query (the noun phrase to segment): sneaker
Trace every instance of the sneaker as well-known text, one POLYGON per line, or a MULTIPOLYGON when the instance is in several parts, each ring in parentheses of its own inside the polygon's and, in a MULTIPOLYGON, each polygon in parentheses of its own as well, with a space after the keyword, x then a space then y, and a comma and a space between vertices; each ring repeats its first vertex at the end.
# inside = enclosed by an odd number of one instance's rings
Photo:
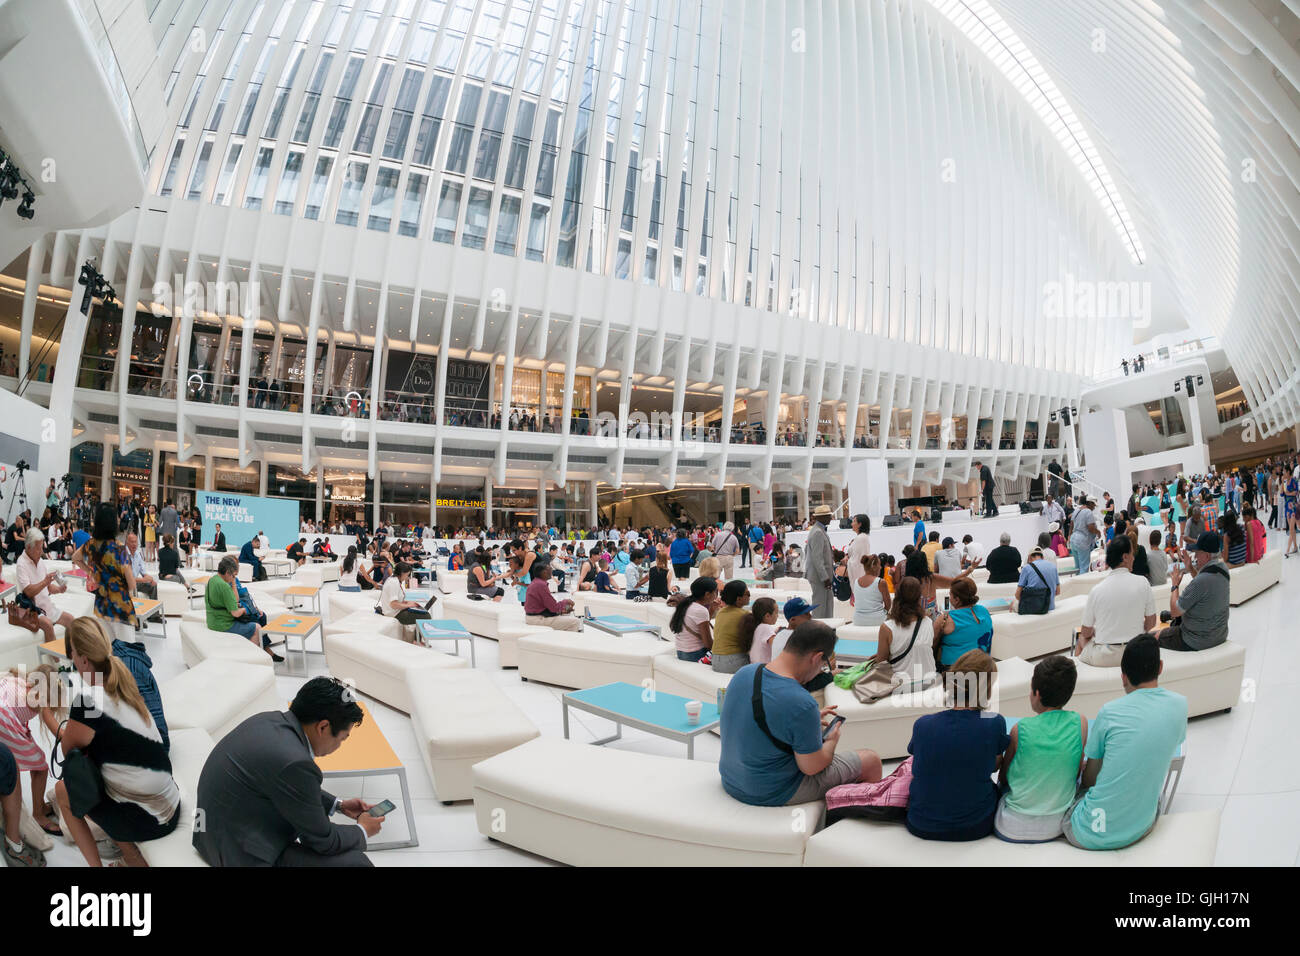
POLYGON ((284 656, 278 654, 272 651, 270 655, 274 663, 281 663, 285 660, 284 656))
POLYGON ((32 847, 24 840, 20 851, 16 853, 10 848, 7 839, 4 843, 4 854, 6 865, 10 867, 33 868, 41 868, 47 865, 43 852, 32 847))

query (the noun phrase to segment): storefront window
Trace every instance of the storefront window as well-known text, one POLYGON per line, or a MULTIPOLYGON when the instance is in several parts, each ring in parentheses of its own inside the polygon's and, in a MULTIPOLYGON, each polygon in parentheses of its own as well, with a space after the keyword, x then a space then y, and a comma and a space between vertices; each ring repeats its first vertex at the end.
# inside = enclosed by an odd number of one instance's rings
POLYGON ((267 496, 297 500, 299 504, 300 520, 308 519, 316 521, 316 479, 314 471, 305 473, 298 467, 270 464, 268 468, 268 479, 267 496))
POLYGON ((494 488, 493 497, 492 526, 502 531, 526 530, 536 527, 540 520, 537 508, 537 489, 494 488))
POLYGON ((183 510, 193 507, 197 499, 196 492, 205 489, 204 457, 195 456, 183 463, 177 462, 175 453, 162 451, 160 459, 162 486, 160 492, 161 498, 172 500, 178 509, 183 510))
POLYGON ((454 534, 457 530, 464 528, 476 531, 484 525, 485 503, 482 481, 474 482, 457 482, 453 480, 439 483, 437 487, 437 526, 448 534, 454 534))
POLYGON ((260 489, 260 466, 254 463, 242 469, 235 460, 222 459, 213 459, 214 477, 214 490, 257 495, 260 489))
POLYGON ((111 477, 113 489, 113 500, 119 501, 138 497, 143 504, 149 504, 150 478, 150 470, 152 466, 152 451, 139 449, 126 455, 114 450, 111 477))
POLYGON ((68 495, 73 496, 79 493, 88 495, 94 500, 99 500, 102 481, 103 444, 96 442, 83 442, 72 449, 70 457, 68 495))
POLYGON ((363 470, 325 468, 324 517, 328 525, 357 523, 368 527, 372 523, 373 483, 363 470))
POLYGON ((547 494, 547 523, 564 532, 570 529, 586 529, 590 523, 590 484, 586 481, 571 481, 562 488, 549 490, 547 494))

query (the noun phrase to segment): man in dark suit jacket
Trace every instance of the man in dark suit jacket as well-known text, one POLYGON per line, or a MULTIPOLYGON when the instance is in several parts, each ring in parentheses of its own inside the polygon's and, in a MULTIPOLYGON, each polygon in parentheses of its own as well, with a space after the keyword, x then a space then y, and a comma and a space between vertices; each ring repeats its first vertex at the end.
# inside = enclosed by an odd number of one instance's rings
POLYGON ((213 544, 209 550, 216 552, 227 552, 226 539, 224 533, 222 532, 220 523, 216 523, 214 529, 213 544))
POLYGON ((322 789, 322 775, 315 758, 334 753, 364 716, 347 686, 333 678, 317 677, 303 685, 287 712, 266 712, 250 717, 219 741, 205 763, 197 788, 194 847, 210 866, 371 866, 364 852, 367 838, 378 834, 384 818, 369 815, 370 805, 358 799, 340 801, 322 789), (329 818, 338 811, 357 821, 358 826, 335 825, 329 818))
POLYGON ((268 579, 262 563, 256 553, 256 547, 260 542, 260 533, 251 539, 242 546, 239 556, 239 561, 253 567, 253 581, 263 581, 268 579))

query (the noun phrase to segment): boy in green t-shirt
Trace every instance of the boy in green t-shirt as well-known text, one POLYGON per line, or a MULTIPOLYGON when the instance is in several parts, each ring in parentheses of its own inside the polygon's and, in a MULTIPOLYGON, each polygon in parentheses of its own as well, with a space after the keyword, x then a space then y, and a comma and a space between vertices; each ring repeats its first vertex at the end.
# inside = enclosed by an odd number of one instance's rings
POLYGON ((1062 709, 1070 699, 1076 684, 1077 672, 1073 661, 1067 656, 1053 656, 1040 661, 1035 667, 1031 681, 1031 706, 1036 716, 1020 720, 1010 731, 1010 744, 1005 754, 999 778, 999 788, 1003 791, 994 824, 995 834, 1006 842, 1027 843, 1049 842, 1062 835, 1063 815, 1074 802, 1087 734, 1087 721, 1080 714, 1062 709))

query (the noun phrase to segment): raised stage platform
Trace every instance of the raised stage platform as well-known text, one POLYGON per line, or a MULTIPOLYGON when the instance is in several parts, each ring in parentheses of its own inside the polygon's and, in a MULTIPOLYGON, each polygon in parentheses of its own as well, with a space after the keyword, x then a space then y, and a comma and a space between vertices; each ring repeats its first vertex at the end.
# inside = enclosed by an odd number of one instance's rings
MULTIPOLYGON (((1036 546, 1038 535, 1046 530, 1049 524, 1040 513, 1029 514, 1009 513, 1012 506, 1004 507, 1000 516, 992 518, 965 518, 961 520, 925 521, 927 533, 937 531, 941 539, 951 536, 959 545, 966 534, 985 547, 986 553, 999 545, 1001 533, 1011 534, 1011 542, 1024 556, 1036 546)), ((912 542, 914 522, 895 527, 882 527, 873 521, 870 539, 873 552, 893 554, 896 558, 901 557, 903 548, 912 542)), ((833 546, 838 549, 846 547, 853 537, 852 530, 832 527, 827 530, 833 546)), ((785 537, 786 543, 805 547, 807 532, 789 532, 785 537)), ((951 512, 946 515, 959 514, 963 512, 951 512)))

